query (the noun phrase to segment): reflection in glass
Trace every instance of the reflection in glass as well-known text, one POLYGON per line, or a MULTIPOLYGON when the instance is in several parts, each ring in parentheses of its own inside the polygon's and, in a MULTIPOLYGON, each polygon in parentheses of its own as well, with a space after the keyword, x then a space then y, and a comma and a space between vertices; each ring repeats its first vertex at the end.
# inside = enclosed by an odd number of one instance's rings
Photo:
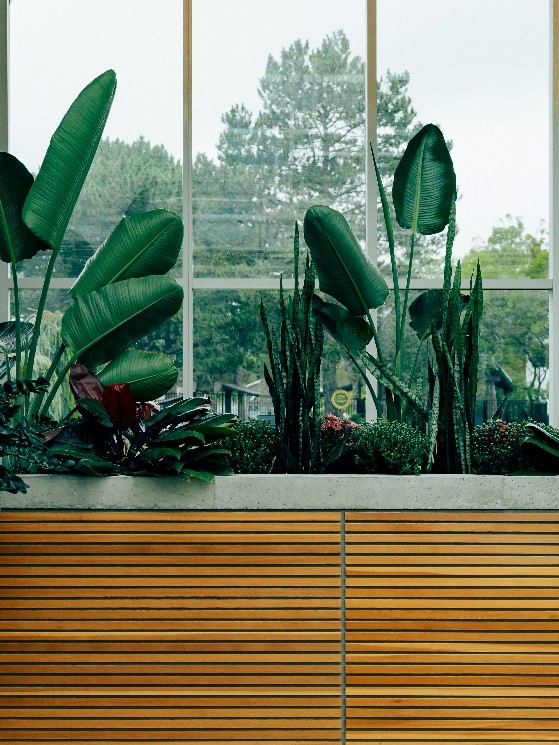
POLYGON ((193 174, 194 258, 195 276, 255 276, 268 277, 291 272, 291 251, 294 220, 301 221, 307 208, 316 202, 338 208, 354 218, 354 226, 361 239, 364 235, 364 61, 364 0, 326 4, 322 2, 266 4, 256 0, 231 3, 220 1, 195 0, 193 7, 194 64, 193 68, 194 168, 193 174), (228 18, 227 33, 220 46, 210 48, 214 60, 209 60, 207 38, 203 33, 210 9, 228 18), (208 66, 219 68, 219 76, 208 76, 208 66), (208 133, 202 132, 197 120, 206 122, 208 133), (232 87, 226 91, 221 81, 230 79, 232 87))
MULTIPOLYGON (((464 256, 473 249, 492 250, 494 231, 504 226, 521 222, 523 233, 538 237, 549 221, 549 81, 550 73, 549 32, 550 4, 548 0, 528 3, 523 0, 469 0, 465 2, 442 0, 407 0, 401 4, 388 0, 377 0, 378 67, 380 82, 378 97, 378 147, 382 170, 388 186, 404 142, 424 124, 432 122, 440 126, 451 147, 458 185, 456 256, 464 256)), ((440 241, 425 240, 414 276, 440 276, 440 241)), ((533 277, 525 262, 518 266, 513 250, 499 257, 500 276, 533 277)), ((381 237, 381 257, 386 245, 381 237)))
MULTIPOLYGON (((10 149, 34 174, 38 170, 52 135, 66 110, 82 88, 109 67, 115 70, 118 82, 116 95, 100 146, 69 225, 55 270, 55 277, 77 277, 85 262, 123 216, 156 208, 165 208, 181 213, 182 173, 179 159, 182 155, 182 0, 166 0, 155 8, 152 0, 134 0, 133 4, 103 0, 92 3, 77 3, 72 0, 13 0, 10 4, 10 149)), ((22 269, 26 276, 43 277, 49 258, 49 253, 42 253, 22 269)))

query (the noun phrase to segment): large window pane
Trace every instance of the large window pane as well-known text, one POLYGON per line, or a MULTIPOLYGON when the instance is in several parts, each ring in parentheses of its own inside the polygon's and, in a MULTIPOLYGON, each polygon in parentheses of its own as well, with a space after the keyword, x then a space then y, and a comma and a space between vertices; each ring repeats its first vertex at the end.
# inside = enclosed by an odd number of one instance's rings
MULTIPOLYGON (((219 410, 229 407, 243 418, 267 417, 274 410, 264 378, 264 365, 269 365, 265 336, 260 319, 260 299, 264 301, 269 322, 279 332, 279 295, 278 291, 226 290, 195 290, 194 295, 194 324, 195 328, 194 361, 195 388, 198 395, 210 395, 219 410)), ((348 413, 363 413, 364 390, 360 378, 336 343, 326 334, 321 369, 322 408, 324 413, 341 413, 332 404, 331 395, 339 387, 352 392, 352 403, 348 413)))
POLYGON ((543 291, 489 291, 484 293, 484 311, 481 332, 481 363, 478 399, 485 404, 484 417, 490 417, 494 412, 495 405, 501 402, 510 380, 513 388, 508 395, 509 402, 505 408, 504 417, 510 420, 517 420, 529 417, 545 421, 547 416, 547 399, 549 355, 549 338, 548 293, 543 291))
POLYGON ((271 276, 291 271, 293 226, 295 219, 301 220, 307 207, 314 203, 328 204, 352 215, 361 237, 364 231, 364 113, 365 0, 347 0, 337 2, 285 0, 277 5, 256 0, 193 0, 193 31, 194 263, 196 276, 271 276))
MULTIPOLYGON (((182 176, 179 160, 182 156, 182 1, 173 0, 155 4, 151 0, 76 2, 72 0, 12 0, 10 8, 10 150, 33 172, 38 171, 52 134, 72 100, 87 83, 108 68, 116 70, 118 84, 117 92, 101 144, 71 221, 55 273, 59 276, 75 276, 81 269, 85 260, 124 215, 160 206, 181 213, 182 176)), ((28 276, 42 276, 49 256, 43 253, 21 271, 28 276)))
MULTIPOLYGON (((456 255, 460 258, 476 248, 483 253, 482 262, 490 262, 486 251, 498 251, 499 276, 533 277, 547 275, 547 254, 539 257, 538 268, 517 253, 514 245, 494 244, 495 232, 511 224, 518 225, 522 233, 539 241, 548 226, 549 95, 549 0, 467 0, 402 0, 377 0, 378 14, 379 126, 379 148, 387 183, 404 143, 421 125, 432 121, 440 126, 451 147, 458 187, 456 255)), ((415 276, 438 276, 443 245, 440 239, 423 239, 417 255, 415 276)), ((386 247, 381 236, 381 249, 386 247)))

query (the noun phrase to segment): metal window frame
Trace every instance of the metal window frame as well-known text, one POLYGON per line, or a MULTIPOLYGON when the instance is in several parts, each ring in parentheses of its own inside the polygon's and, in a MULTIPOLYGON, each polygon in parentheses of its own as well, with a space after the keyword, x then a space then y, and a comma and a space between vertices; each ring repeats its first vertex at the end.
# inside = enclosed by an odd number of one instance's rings
MULTIPOLYGON (((193 269, 192 168, 192 0, 183 0, 183 215, 185 226, 182 284, 185 292, 183 311, 183 385, 185 396, 193 393, 193 290, 217 290, 240 289, 263 290, 277 289, 277 280, 266 278, 195 278, 193 269)), ((559 200, 554 197, 559 194, 559 0, 550 0, 550 210, 550 275, 548 279, 497 279, 484 281, 484 290, 529 290, 549 291, 549 421, 555 426, 559 426, 559 292, 553 290, 559 286, 559 258, 556 254, 559 246, 559 200)), ((366 123, 366 149, 369 141, 376 145, 376 0, 367 0, 366 123)), ((0 150, 9 150, 9 0, 0 1, 0 150)), ((376 184, 369 157, 366 157, 366 219, 368 256, 374 261, 377 255, 376 184)), ((9 292, 13 285, 5 264, 0 264, 0 322, 9 318, 9 292)), ((424 290, 443 286, 441 279, 416 279, 411 282, 412 290, 424 290)), ((41 278, 20 279, 21 288, 41 288, 41 278)), ((69 288, 74 280, 60 278, 52 280, 52 288, 69 288)), ((288 289, 293 284, 286 280, 285 285, 288 289)), ((463 283, 465 290, 470 285, 463 283)))

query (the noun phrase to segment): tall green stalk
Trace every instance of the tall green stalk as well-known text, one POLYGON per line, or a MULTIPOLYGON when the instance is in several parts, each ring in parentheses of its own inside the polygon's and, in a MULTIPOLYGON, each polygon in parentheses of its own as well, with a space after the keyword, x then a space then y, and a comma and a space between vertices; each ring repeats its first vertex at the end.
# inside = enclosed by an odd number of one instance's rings
POLYGON ((43 314, 47 299, 51 280, 56 260, 59 252, 60 246, 58 246, 52 250, 48 266, 46 271, 38 306, 31 341, 29 347, 29 352, 27 360, 26 373, 26 377, 30 379, 32 378, 36 352, 40 333, 43 314))
POLYGON ((306 257, 303 287, 299 289, 299 232, 296 224, 294 242, 294 295, 286 300, 281 279, 280 282, 280 327, 279 334, 269 322, 264 304, 261 300, 261 318, 266 337, 270 365, 265 365, 264 374, 273 402, 276 427, 280 442, 280 452, 275 470, 280 472, 297 473, 313 473, 320 472, 322 465, 320 422, 320 371, 323 346, 323 334, 322 323, 313 312, 313 299, 315 283, 315 274, 310 259, 306 257))

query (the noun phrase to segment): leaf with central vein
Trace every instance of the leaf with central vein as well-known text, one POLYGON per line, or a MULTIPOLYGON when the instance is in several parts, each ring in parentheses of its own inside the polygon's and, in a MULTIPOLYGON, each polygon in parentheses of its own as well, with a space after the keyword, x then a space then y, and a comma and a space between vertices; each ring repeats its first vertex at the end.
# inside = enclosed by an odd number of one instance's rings
POLYGON ((367 259, 349 225, 342 214, 333 209, 322 206, 313 206, 307 212, 304 219, 304 238, 310 250, 319 280, 320 289, 340 302, 355 316, 366 315, 369 309, 377 308, 383 304, 388 294, 388 288, 384 279, 373 264, 367 259))
POLYGON ((157 352, 148 352, 135 349, 128 349, 108 364, 98 375, 99 380, 105 385, 124 383, 128 383, 136 401, 148 401, 156 399, 168 392, 176 382, 179 370, 175 367, 172 356, 157 352))
POLYGON ((59 248, 75 205, 97 149, 109 113, 116 88, 116 74, 109 69, 86 86, 71 105, 52 137, 43 162, 23 207, 23 218, 27 226, 53 249, 59 248))
POLYGON ((64 343, 82 364, 93 367, 111 359, 180 310, 184 291, 171 277, 155 276, 125 280, 108 286, 75 300, 62 319, 61 334, 64 343))
POLYGON ((435 124, 427 124, 410 141, 395 172, 394 177, 392 196, 398 224, 403 228, 409 228, 415 233, 429 235, 441 232, 448 223, 452 203, 456 190, 456 179, 452 159, 441 131, 435 124))
POLYGON ((33 183, 33 176, 21 162, 9 153, 1 152, 0 157, 0 258, 3 262, 17 264, 20 260, 32 258, 40 250, 45 250, 51 248, 38 239, 25 224, 21 216, 22 208, 33 183))
POLYGON ((351 315, 347 309, 337 304, 325 302, 316 294, 313 298, 313 310, 319 316, 327 332, 346 349, 353 354, 363 351, 371 340, 373 335, 371 327, 365 319, 351 315))
POLYGON ((161 209, 133 215, 123 218, 106 240, 89 260, 69 292, 74 298, 99 289, 108 284, 136 277, 165 274, 175 265, 182 246, 183 224, 179 216, 169 211, 161 209))

